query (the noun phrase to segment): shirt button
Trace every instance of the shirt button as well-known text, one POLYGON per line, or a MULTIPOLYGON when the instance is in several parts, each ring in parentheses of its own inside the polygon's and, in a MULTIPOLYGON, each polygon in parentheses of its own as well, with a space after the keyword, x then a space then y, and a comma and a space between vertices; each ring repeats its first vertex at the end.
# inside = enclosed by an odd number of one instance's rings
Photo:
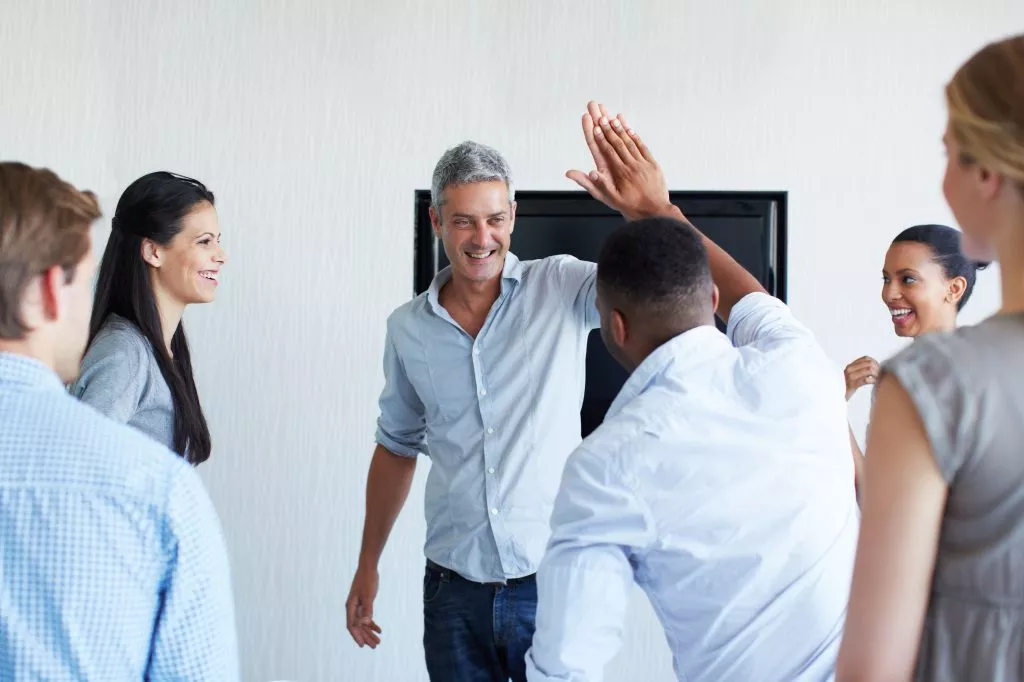
POLYGON ((478 347, 474 347, 473 350, 473 355, 479 355, 480 351, 478 347))
POLYGON ((486 389, 480 389, 479 394, 481 396, 486 396, 487 392, 486 389))
POLYGON ((492 427, 490 428, 488 428, 487 431, 488 434, 493 434, 494 430, 492 427))
POLYGON ((495 473, 495 469, 492 467, 488 468, 488 474, 493 474, 495 473))
POLYGON ((493 515, 497 515, 498 511, 496 508, 492 508, 489 512, 493 515))

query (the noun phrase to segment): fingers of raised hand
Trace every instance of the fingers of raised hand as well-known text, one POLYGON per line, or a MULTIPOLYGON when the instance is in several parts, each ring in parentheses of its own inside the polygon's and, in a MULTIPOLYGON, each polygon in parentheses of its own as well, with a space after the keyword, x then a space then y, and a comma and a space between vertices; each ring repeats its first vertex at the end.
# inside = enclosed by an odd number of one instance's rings
POLYGON ((627 141, 632 142, 617 118, 611 119, 603 116, 599 122, 599 126, 595 130, 595 135, 598 139, 599 145, 602 137, 609 147, 607 151, 602 147, 603 152, 610 163, 617 160, 628 166, 634 165, 637 159, 630 151, 627 145, 627 141))
POLYGON ((600 170, 605 169, 607 164, 605 157, 595 139, 595 120, 589 112, 583 115, 582 120, 582 126, 585 139, 596 166, 600 170))

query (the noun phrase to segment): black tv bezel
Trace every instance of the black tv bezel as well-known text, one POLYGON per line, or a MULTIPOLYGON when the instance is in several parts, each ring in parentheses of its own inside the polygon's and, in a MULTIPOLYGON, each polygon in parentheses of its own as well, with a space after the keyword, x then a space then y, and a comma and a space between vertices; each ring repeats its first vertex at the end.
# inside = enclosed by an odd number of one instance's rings
MULTIPOLYGON (((787 301, 787 191, 698 191, 680 190, 669 192, 670 201, 681 209, 685 215, 705 216, 710 215, 763 217, 772 222, 772 229, 765 232, 767 240, 774 234, 774 243, 765 245, 769 258, 766 271, 769 281, 762 283, 769 292, 783 301, 787 301)), ((582 191, 516 190, 517 218, 533 215, 613 216, 619 214, 582 191)), ((434 235, 429 216, 430 190, 416 190, 414 200, 415 241, 414 246, 414 296, 427 290, 437 271, 439 242, 434 235)))

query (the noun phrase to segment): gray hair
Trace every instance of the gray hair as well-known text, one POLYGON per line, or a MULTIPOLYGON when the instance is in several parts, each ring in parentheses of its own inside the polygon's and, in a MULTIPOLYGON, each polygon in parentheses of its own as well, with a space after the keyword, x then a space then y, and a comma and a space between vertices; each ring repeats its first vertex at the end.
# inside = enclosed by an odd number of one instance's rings
POLYGON ((502 181, 507 185, 509 201, 514 201, 514 188, 509 165, 499 152, 488 146, 471 141, 466 141, 446 151, 436 165, 433 173, 431 191, 431 206, 438 212, 443 202, 442 192, 449 186, 491 181, 502 181))

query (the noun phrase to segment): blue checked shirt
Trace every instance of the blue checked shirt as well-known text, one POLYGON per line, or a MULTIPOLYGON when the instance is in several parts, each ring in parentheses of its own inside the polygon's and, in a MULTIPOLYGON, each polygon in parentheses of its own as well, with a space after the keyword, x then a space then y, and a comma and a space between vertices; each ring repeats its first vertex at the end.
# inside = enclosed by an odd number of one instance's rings
POLYGON ((57 376, 40 362, 18 355, 0 353, 0 680, 91 680, 109 682, 148 680, 232 681, 240 679, 228 561, 216 514, 199 478, 183 460, 129 427, 115 423, 68 395, 57 376))
POLYGON ((477 582, 498 582, 535 573, 550 533, 549 519, 566 458, 580 442, 580 411, 584 392, 586 347, 590 330, 600 325, 595 303, 596 264, 565 256, 522 262, 510 253, 506 255, 500 293, 476 339, 466 334, 439 303, 438 294, 451 275, 448 267, 437 275, 428 291, 399 308, 389 317, 384 358, 385 387, 381 395, 377 442, 397 455, 413 457, 422 452, 431 458, 425 503, 428 526, 425 553, 430 560, 477 582))
POLYGON ((621 647, 625 619, 634 582, 644 590, 663 626, 678 679, 729 682, 825 682, 833 678, 851 582, 859 515, 855 498, 842 377, 806 328, 794 319, 787 306, 764 293, 752 293, 733 306, 726 336, 711 325, 692 329, 659 347, 632 373, 601 424, 568 460, 552 518, 553 535, 538 574, 538 609, 533 645, 526 658, 529 682, 601 682, 606 664, 621 647))

